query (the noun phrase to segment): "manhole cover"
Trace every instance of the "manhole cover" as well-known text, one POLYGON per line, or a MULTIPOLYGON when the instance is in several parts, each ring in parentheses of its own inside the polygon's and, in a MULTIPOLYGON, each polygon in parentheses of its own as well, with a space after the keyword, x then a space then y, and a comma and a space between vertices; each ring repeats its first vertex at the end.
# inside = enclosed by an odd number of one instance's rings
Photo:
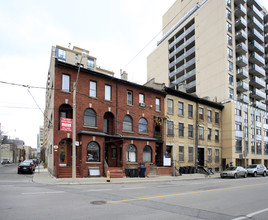
POLYGON ((91 204, 96 205, 102 205, 106 204, 106 201, 94 201, 92 202, 91 203, 91 204))

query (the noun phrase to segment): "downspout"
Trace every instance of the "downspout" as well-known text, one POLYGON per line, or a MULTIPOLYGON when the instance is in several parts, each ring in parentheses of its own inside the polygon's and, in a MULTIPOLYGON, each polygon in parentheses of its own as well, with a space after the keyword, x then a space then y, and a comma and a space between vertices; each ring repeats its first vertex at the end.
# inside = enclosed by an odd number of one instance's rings
POLYGON ((196 125, 195 140, 195 170, 197 173, 198 163, 198 126, 199 128, 198 121, 198 102, 196 102, 196 125))
POLYGON ((118 135, 118 83, 116 80, 116 135, 118 135))

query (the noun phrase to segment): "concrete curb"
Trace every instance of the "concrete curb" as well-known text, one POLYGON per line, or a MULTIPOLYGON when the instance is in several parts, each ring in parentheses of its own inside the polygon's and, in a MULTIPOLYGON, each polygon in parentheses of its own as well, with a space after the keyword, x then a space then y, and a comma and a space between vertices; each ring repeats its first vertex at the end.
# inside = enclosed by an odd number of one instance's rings
POLYGON ((190 180, 194 180, 211 178, 215 179, 216 178, 220 178, 219 172, 214 175, 209 177, 205 176, 207 175, 197 173, 195 174, 184 174, 181 176, 158 176, 152 177, 138 178, 136 177, 132 178, 128 177, 122 178, 112 178, 110 182, 107 182, 105 177, 83 178, 76 178, 74 182, 72 178, 56 178, 50 174, 48 170, 40 167, 39 173, 37 167, 36 170, 33 176, 33 182, 42 184, 53 185, 90 185, 95 184, 93 185, 102 184, 119 184, 138 183, 161 182, 170 182, 175 181, 190 180))

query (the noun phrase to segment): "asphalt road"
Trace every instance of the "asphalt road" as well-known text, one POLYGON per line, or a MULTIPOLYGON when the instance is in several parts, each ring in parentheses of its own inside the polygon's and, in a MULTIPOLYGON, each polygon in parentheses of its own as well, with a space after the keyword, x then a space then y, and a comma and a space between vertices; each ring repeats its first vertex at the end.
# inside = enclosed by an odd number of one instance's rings
POLYGON ((43 185, 32 182, 32 175, 17 175, 15 164, 10 166, 0 167, 0 219, 75 219, 155 219, 224 219, 267 219, 268 213, 268 177, 252 177, 236 179, 212 179, 208 178, 200 180, 186 180, 169 182, 124 184, 108 184, 90 185, 43 185))

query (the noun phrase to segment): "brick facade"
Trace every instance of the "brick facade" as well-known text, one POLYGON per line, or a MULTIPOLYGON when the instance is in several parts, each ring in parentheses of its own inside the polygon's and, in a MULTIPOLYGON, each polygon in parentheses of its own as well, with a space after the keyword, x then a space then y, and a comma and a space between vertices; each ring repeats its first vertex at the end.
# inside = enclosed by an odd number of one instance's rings
MULTIPOLYGON (((99 169, 101 177, 105 175, 104 165, 106 160, 109 167, 120 167, 123 171, 127 168, 132 167, 139 167, 140 164, 146 163, 148 167, 147 172, 149 171, 149 167, 162 162, 155 159, 163 157, 163 144, 162 138, 164 130, 162 122, 164 115, 164 92, 116 78, 87 69, 81 68, 77 87, 76 104, 76 129, 77 133, 76 140, 80 142, 77 148, 77 176, 84 177, 88 177, 88 168, 95 168, 99 169), (84 126, 84 119, 85 109, 93 109, 95 113, 96 126, 84 126), (88 144, 94 143, 95 148, 99 148, 98 157, 97 161, 88 161, 88 157, 92 159, 88 152, 88 144), (126 116, 131 116, 134 128, 130 131, 123 131, 123 118, 126 116), (136 160, 130 152, 133 161, 127 161, 127 150, 130 145, 136 146, 136 160), (151 161, 144 161, 143 152, 145 146, 149 146, 151 150, 151 161), (141 118, 147 120, 147 132, 139 132, 139 121, 141 118), (89 97, 90 81, 96 82, 96 97, 89 97), (111 101, 105 100, 105 85, 111 86, 111 101), (145 106, 139 104, 139 95, 144 94, 144 100, 145 106), (160 99, 160 111, 156 111, 156 98, 160 99), (127 101, 128 90, 132 95, 132 104, 127 101), (107 132, 104 131, 104 124, 107 120, 108 128, 107 132)), ((53 150, 54 156, 54 175, 57 177, 71 177, 70 173, 65 176, 61 175, 61 171, 69 169, 72 165, 72 132, 59 130, 60 116, 63 112, 66 118, 72 118, 73 95, 72 90, 77 75, 78 67, 58 61, 55 65, 54 94, 54 115, 53 122, 54 126, 53 139, 53 146, 59 146, 53 150), (70 75, 70 91, 62 91, 62 74, 70 75)), ((141 123, 140 129, 145 126, 141 123)))

